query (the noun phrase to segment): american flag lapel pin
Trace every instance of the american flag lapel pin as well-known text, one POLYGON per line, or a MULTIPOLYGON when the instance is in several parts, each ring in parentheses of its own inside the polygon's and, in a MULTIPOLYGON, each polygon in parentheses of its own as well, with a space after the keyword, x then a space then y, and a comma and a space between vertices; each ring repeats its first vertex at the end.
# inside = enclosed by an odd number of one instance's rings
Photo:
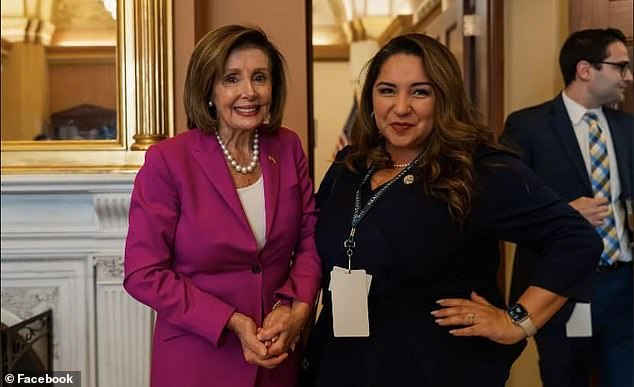
POLYGON ((277 161, 275 156, 271 155, 268 156, 269 161, 271 161, 275 166, 277 163, 277 161))

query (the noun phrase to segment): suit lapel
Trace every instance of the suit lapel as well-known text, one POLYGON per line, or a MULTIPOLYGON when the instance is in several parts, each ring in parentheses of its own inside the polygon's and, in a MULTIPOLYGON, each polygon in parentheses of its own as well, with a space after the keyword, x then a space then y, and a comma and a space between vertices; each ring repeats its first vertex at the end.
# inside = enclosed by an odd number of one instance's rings
POLYGON ((212 185, 229 207, 233 211, 244 226, 250 231, 251 229, 243 209, 232 179, 231 173, 226 165, 224 156, 216 139, 212 136, 198 132, 198 140, 194 147, 193 155, 194 157, 212 185))
POLYGON ((549 123, 562 145, 569 159, 573 165, 576 173, 583 183, 586 190, 586 195, 593 196, 590 182, 581 151, 571 123, 560 94, 553 102, 551 113, 549 117, 549 123))
POLYGON ((274 138, 276 134, 264 133, 260 133, 260 164, 264 180, 264 188, 266 219, 266 235, 268 239, 276 212, 278 203, 279 192, 280 166, 281 159, 274 138))
POLYGON ((628 158, 632 159, 634 155, 628 153, 634 152, 632 148, 632 135, 626 131, 631 131, 631 127, 623 126, 621 124, 611 110, 604 108, 604 113, 609 125, 613 145, 615 152, 615 157, 617 161, 621 186, 622 196, 630 198, 634 195, 634 188, 632 180, 632 167, 628 158))

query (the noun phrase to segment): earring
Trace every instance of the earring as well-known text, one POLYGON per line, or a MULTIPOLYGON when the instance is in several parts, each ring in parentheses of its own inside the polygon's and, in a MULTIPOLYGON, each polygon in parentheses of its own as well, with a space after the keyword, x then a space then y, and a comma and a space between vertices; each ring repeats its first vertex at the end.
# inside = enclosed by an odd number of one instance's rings
POLYGON ((210 108, 212 108, 213 107, 213 103, 210 99, 208 102, 209 109, 210 108))

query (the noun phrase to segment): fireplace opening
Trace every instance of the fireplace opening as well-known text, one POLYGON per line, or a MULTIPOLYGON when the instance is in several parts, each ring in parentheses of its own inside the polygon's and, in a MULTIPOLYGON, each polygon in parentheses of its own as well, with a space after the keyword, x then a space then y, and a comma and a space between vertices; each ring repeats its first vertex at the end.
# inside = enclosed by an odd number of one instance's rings
POLYGON ((4 381, 5 374, 23 372, 32 372, 53 371, 53 356, 52 335, 53 329, 52 310, 48 310, 44 312, 25 320, 11 326, 0 322, 0 346, 2 365, 0 381, 4 381))

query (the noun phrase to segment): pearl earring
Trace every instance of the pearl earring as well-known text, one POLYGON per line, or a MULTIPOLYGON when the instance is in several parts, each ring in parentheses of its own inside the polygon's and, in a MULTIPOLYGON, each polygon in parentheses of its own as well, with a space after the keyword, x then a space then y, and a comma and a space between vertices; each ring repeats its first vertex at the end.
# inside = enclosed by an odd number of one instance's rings
POLYGON ((212 108, 213 107, 213 103, 210 99, 208 102, 209 109, 210 108, 212 108))

